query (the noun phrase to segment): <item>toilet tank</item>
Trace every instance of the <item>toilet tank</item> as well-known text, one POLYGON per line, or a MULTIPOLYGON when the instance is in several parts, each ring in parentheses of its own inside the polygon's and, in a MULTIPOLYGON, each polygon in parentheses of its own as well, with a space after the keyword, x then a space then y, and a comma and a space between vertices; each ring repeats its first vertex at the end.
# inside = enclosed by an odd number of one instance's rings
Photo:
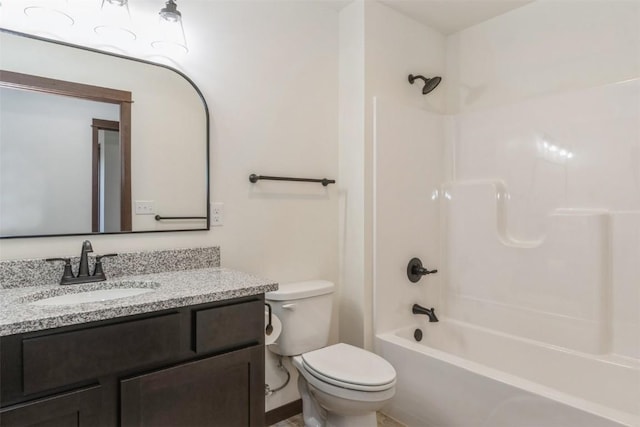
POLYGON ((274 344, 269 345, 269 350, 277 354, 288 356, 297 355, 327 346, 331 320, 334 283, 323 280, 314 280, 279 285, 279 289, 265 294, 266 302, 271 305, 273 313, 282 321, 282 332, 274 344))

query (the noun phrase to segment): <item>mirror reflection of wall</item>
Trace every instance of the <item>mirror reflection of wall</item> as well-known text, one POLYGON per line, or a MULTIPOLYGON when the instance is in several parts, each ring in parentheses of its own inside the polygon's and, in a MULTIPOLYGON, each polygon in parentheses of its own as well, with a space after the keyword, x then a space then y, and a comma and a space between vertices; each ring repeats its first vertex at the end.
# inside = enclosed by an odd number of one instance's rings
MULTIPOLYGON (((97 203, 93 201, 91 167, 77 158, 82 150, 91 159, 91 119, 118 121, 117 105, 102 104, 109 112, 81 107, 70 107, 82 110, 81 118, 62 118, 60 124, 63 131, 44 131, 44 126, 33 123, 41 117, 53 118, 50 114, 27 107, 18 121, 10 120, 4 111, 0 111, 3 130, 0 140, 3 174, 0 178, 0 237, 78 234, 98 232, 188 230, 207 229, 208 171, 208 112, 203 98, 193 83, 174 71, 163 67, 0 31, 0 69, 13 72, 128 92, 132 94, 130 137, 130 190, 128 219, 120 214, 121 228, 117 229, 117 205, 110 203, 116 193, 109 190, 114 174, 110 174, 108 157, 96 181, 100 184, 97 203), (64 137, 68 120, 85 122, 81 131, 89 133, 89 145, 80 149, 64 137), (14 122, 13 135, 27 129, 41 134, 28 137, 31 145, 38 141, 47 147, 34 147, 6 135, 5 123, 14 122), (189 216, 205 217, 205 220, 155 221, 155 214, 172 217, 189 216), (151 202, 152 212, 138 213, 134 209, 138 201, 151 202), (25 163, 26 167, 14 167, 11 178, 4 163, 15 165, 25 163), (20 170, 26 171, 26 178, 15 175, 20 170), (93 205, 98 205, 99 216, 93 213, 93 205), (128 227, 123 228, 122 222, 128 220, 128 227)), ((53 96, 4 88, 0 108, 6 108, 12 98, 4 92, 10 91, 37 96, 53 96)), ((64 103, 91 102, 60 96, 64 103)))
MULTIPOLYGON (((102 128, 98 130, 98 167, 99 173, 98 197, 99 203, 98 208, 99 232, 116 232, 120 231, 121 214, 121 193, 120 189, 121 185, 121 165, 119 130, 111 128, 109 129, 102 128)), ((113 122, 116 126, 118 122, 113 122)))
POLYGON ((0 235, 62 234, 83 232, 92 233, 91 212, 92 184, 92 118, 97 117, 118 121, 119 109, 116 105, 28 91, 0 88, 0 142, 0 235))

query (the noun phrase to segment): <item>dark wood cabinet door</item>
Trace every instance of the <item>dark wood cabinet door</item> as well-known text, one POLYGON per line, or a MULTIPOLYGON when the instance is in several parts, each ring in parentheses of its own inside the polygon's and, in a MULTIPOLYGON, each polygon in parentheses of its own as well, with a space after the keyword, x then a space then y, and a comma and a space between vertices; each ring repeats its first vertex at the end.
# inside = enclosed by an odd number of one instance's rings
POLYGON ((99 425, 100 407, 100 386, 93 387, 62 394, 52 397, 7 407, 0 410, 0 427, 93 427, 99 425))
POLYGON ((263 375, 264 353, 264 346, 255 346, 183 364, 121 381, 121 427, 204 426, 244 427, 264 425, 264 379, 263 375))

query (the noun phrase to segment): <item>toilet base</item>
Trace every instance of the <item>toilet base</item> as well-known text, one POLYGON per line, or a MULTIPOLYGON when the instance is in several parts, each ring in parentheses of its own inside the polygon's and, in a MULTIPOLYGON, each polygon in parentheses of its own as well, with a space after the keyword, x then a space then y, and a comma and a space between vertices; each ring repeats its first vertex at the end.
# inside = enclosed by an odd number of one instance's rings
POLYGON ((380 402, 355 402, 336 397, 323 392, 307 382, 307 381, 301 373, 298 378, 298 387, 301 397, 303 405, 303 416, 305 427, 377 427, 376 410, 382 406, 380 402))
POLYGON ((327 413, 310 394, 307 381, 303 377, 301 373, 298 378, 298 389, 301 396, 303 411, 303 418, 305 427, 325 427, 326 423, 327 413))

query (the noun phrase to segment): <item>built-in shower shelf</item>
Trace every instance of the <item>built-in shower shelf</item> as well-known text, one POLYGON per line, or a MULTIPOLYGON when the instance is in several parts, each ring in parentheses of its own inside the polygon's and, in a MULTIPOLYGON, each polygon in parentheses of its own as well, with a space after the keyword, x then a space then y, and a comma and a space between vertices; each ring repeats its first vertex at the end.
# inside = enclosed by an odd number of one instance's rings
POLYGON ((610 214, 602 210, 556 210, 549 215, 544 236, 535 241, 519 241, 510 237, 505 219, 508 200, 506 187, 499 181, 475 181, 449 184, 445 189, 445 213, 447 233, 447 312, 455 317, 460 316, 494 329, 591 353, 600 354, 609 351, 610 334, 607 326, 610 322, 608 266, 610 230, 610 214))

